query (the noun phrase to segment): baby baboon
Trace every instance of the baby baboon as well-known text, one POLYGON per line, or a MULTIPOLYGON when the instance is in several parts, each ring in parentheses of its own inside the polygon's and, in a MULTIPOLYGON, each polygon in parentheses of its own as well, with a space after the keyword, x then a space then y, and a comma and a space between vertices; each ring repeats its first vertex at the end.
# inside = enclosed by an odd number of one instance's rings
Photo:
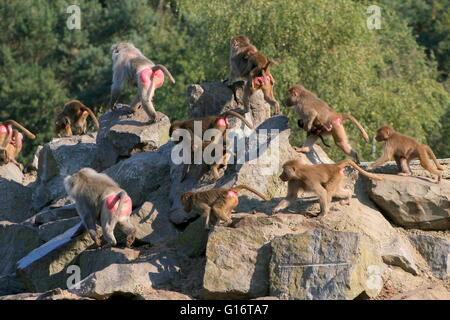
POLYGON ((137 85, 138 89, 138 93, 130 106, 131 111, 134 113, 140 104, 151 119, 152 120, 158 120, 157 115, 152 102, 155 90, 163 85, 164 81, 164 72, 174 84, 175 80, 165 66, 159 64, 155 65, 152 61, 143 55, 140 50, 135 47, 132 43, 125 42, 114 44, 111 48, 113 64, 113 77, 111 91, 110 108, 114 109, 120 94, 123 82, 131 84, 137 85))
POLYGON ((232 38, 230 42, 230 75, 225 81, 230 87, 237 78, 242 78, 246 80, 243 97, 243 101, 246 112, 250 112, 249 98, 255 92, 261 89, 264 95, 264 99, 274 108, 276 114, 280 114, 280 107, 278 101, 275 100, 273 93, 273 86, 275 82, 270 72, 270 64, 278 64, 274 61, 270 61, 265 55, 258 51, 256 47, 250 43, 250 40, 241 34, 232 38))
MULTIPOLYGON (((365 130, 355 118, 350 115, 337 113, 324 102, 318 98, 315 94, 307 90, 302 85, 295 85, 288 90, 287 96, 285 103, 287 107, 295 106, 297 113, 303 121, 305 131, 310 132, 316 126, 322 127, 320 135, 332 135, 336 145, 346 154, 353 157, 358 164, 360 162, 358 152, 350 146, 343 123, 344 120, 349 120, 356 125, 366 142, 368 142, 369 138, 365 130)), ((310 148, 320 136, 316 135, 309 135, 301 148, 296 149, 301 152, 309 152, 310 148)))
POLYGON ((84 227, 98 246, 102 245, 97 233, 96 222, 100 222, 102 227, 104 237, 108 244, 105 246, 116 246, 117 242, 114 236, 114 230, 117 223, 120 229, 127 235, 127 240, 126 244, 129 248, 135 240, 136 228, 131 224, 130 217, 132 210, 132 200, 124 190, 119 187, 117 183, 105 174, 96 172, 93 168, 83 168, 76 173, 64 179, 64 184, 66 191, 76 202, 76 206, 77 212, 81 219, 84 227))
POLYGON ((231 188, 220 188, 207 191, 193 192, 186 192, 180 197, 185 211, 189 212, 196 209, 202 212, 202 215, 205 219, 205 229, 209 230, 209 221, 211 210, 218 220, 222 220, 231 223, 231 212, 238 204, 238 196, 237 194, 240 190, 245 189, 254 193, 264 200, 268 200, 264 195, 252 188, 245 185, 241 185, 231 188))
POLYGON ((308 191, 316 193, 319 197, 320 206, 322 215, 327 214, 333 197, 344 198, 340 204, 350 204, 352 194, 351 190, 343 188, 344 168, 350 165, 365 176, 371 179, 382 181, 382 178, 374 174, 367 172, 362 169, 351 160, 347 159, 334 164, 324 164, 310 165, 304 164, 297 160, 287 161, 283 166, 283 171, 280 177, 281 181, 288 182, 288 190, 286 199, 282 200, 273 210, 273 213, 279 212, 287 207, 297 199, 299 191, 308 191))
POLYGON ((33 134, 20 124, 13 120, 7 120, 0 123, 0 164, 6 164, 12 162, 20 167, 20 164, 14 159, 18 156, 22 149, 23 143, 23 135, 15 129, 13 129, 13 126, 17 127, 25 133, 25 135, 31 139, 35 139, 35 135, 33 134))
POLYGON ((61 137, 61 131, 64 131, 66 136, 71 136, 72 134, 71 125, 73 124, 76 129, 78 134, 82 135, 87 133, 87 117, 90 116, 98 130, 99 124, 92 110, 79 101, 77 100, 72 100, 65 104, 64 109, 57 115, 55 123, 56 130, 55 132, 58 137, 61 137))
POLYGON ((423 167, 431 173, 437 175, 437 182, 440 182, 443 168, 439 163, 430 147, 424 144, 421 144, 411 137, 399 133, 389 126, 383 126, 377 129, 376 141, 380 142, 385 141, 384 151, 381 157, 368 167, 368 169, 373 169, 380 166, 394 157, 397 165, 400 171, 399 175, 408 176, 413 175, 409 164, 411 160, 418 159, 423 167), (435 164, 438 170, 434 169, 427 156, 430 156, 435 164))

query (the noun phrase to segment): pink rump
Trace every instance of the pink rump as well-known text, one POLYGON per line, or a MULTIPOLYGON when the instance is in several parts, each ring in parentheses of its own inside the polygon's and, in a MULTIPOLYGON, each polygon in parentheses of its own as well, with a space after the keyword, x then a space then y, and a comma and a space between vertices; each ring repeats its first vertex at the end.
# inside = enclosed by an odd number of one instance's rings
POLYGON ((164 73, 159 69, 157 69, 154 73, 153 70, 149 67, 140 71, 139 76, 141 81, 147 89, 150 85, 152 80, 154 83, 155 88, 158 88, 162 86, 164 82, 164 73))
POLYGON ((228 122, 225 118, 219 118, 216 122, 218 126, 222 127, 226 127, 228 122))
MULTIPOLYGON (((116 211, 118 208, 120 198, 119 198, 118 194, 114 195, 115 194, 108 196, 105 200, 107 209, 111 210, 112 211, 116 211)), ((124 203, 122 207, 122 211, 119 213, 115 213, 121 216, 126 216, 131 214, 132 210, 132 202, 131 197, 127 196, 124 199, 124 203)))
POLYGON ((7 126, 1 125, 0 128, 0 134, 7 134, 8 132, 7 128, 5 127, 7 126))

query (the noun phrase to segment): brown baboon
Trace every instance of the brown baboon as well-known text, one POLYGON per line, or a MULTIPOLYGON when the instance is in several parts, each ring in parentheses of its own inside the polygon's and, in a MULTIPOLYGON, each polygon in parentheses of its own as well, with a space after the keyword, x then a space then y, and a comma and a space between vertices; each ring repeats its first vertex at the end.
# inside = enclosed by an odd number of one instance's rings
MULTIPOLYGON (((357 151, 350 146, 343 123, 344 120, 349 120, 356 125, 364 139, 368 142, 369 138, 365 130, 355 118, 350 115, 337 113, 324 102, 318 98, 315 94, 309 91, 300 85, 295 85, 288 90, 287 96, 285 103, 287 107, 295 106, 297 113, 303 121, 305 131, 311 132, 313 127, 317 126, 321 128, 320 135, 332 135, 336 145, 347 155, 352 156, 358 164, 360 161, 357 151)), ((308 136, 306 140, 300 148, 295 148, 300 152, 309 152, 310 148, 320 136, 314 134, 308 136)))
POLYGON ((316 193, 319 197, 320 206, 322 215, 327 214, 333 197, 344 198, 340 204, 350 204, 352 194, 351 190, 343 188, 344 168, 350 165, 365 176, 371 179, 382 181, 382 178, 374 174, 367 172, 362 169, 351 160, 347 159, 334 164, 324 164, 310 165, 304 164, 297 160, 287 161, 283 166, 283 171, 280 177, 281 181, 288 182, 288 190, 286 199, 282 200, 273 210, 273 213, 279 212, 287 207, 297 199, 299 191, 308 191, 316 193))
POLYGON ((131 224, 130 217, 132 210, 132 200, 124 190, 119 187, 117 183, 105 174, 97 172, 90 168, 83 168, 76 173, 64 179, 64 184, 66 191, 76 202, 76 206, 77 212, 81 219, 84 227, 98 246, 102 245, 97 233, 96 222, 100 222, 102 227, 104 237, 107 242, 107 247, 112 246, 116 246, 117 242, 114 236, 114 230, 117 223, 120 229, 127 235, 127 240, 126 244, 129 248, 135 240, 136 228, 131 224))
POLYGON ((86 106, 78 100, 72 100, 65 104, 64 109, 58 113, 55 123, 55 132, 58 137, 61 137, 61 131, 64 131, 66 136, 72 136, 71 124, 76 128, 78 134, 82 135, 87 133, 87 117, 90 116, 98 130, 99 124, 97 119, 91 109, 86 106))
POLYGON ((237 194, 240 190, 245 189, 254 193, 264 200, 268 200, 263 194, 252 188, 244 185, 240 185, 232 188, 220 188, 207 191, 193 192, 186 192, 180 197, 185 211, 189 212, 196 209, 202 212, 202 215, 205 219, 205 229, 209 229, 210 212, 212 212, 218 220, 222 220, 231 223, 231 212, 238 204, 238 196, 237 194))
POLYGON ((377 129, 376 141, 380 142, 385 141, 384 151, 381 157, 368 167, 368 169, 373 169, 380 166, 394 157, 397 165, 400 171, 399 175, 408 176, 413 175, 409 164, 411 160, 418 159, 423 167, 431 173, 437 175, 437 182, 440 182, 443 168, 439 163, 430 147, 424 144, 421 144, 411 137, 399 133, 389 126, 383 126, 377 129), (435 164, 438 170, 434 169, 427 156, 430 156, 435 164))

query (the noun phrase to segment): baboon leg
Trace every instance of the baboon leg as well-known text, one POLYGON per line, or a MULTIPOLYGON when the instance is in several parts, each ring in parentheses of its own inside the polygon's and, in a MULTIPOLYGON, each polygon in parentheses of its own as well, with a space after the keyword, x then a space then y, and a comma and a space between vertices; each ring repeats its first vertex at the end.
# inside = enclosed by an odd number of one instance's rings
POLYGON ((274 113, 277 115, 281 113, 280 111, 280 107, 278 101, 276 101, 273 94, 273 90, 272 86, 263 86, 262 89, 264 95, 264 99, 274 108, 274 113))
POLYGON ((319 137, 315 135, 311 135, 307 137, 305 141, 301 147, 294 147, 294 149, 298 152, 306 153, 310 151, 310 149, 315 143, 319 137))
POLYGON ((242 101, 243 99, 244 108, 245 112, 249 112, 250 110, 250 96, 253 94, 252 89, 252 79, 249 79, 246 83, 244 87, 242 101))
POLYGON ((402 157, 399 158, 400 167, 400 171, 399 175, 405 176, 409 176, 412 175, 412 172, 410 168, 409 162, 406 158, 402 157))
POLYGON ((83 205, 78 202, 77 202, 75 206, 85 228, 88 232, 92 239, 96 244, 97 246, 101 246, 100 240, 97 233, 97 229, 95 220, 91 212, 91 208, 88 207, 83 205))
POLYGON ((112 246, 112 247, 117 245, 117 242, 114 235, 114 229, 117 223, 117 218, 113 215, 115 214, 106 208, 103 208, 101 215, 101 226, 102 224, 103 235, 105 239, 108 244, 107 246, 112 246))
POLYGON ((351 147, 348 141, 347 135, 343 126, 341 125, 335 125, 333 128, 332 133, 335 143, 345 154, 354 158, 355 162, 359 164, 360 162, 358 152, 351 147))
POLYGON ((231 212, 228 211, 228 210, 215 207, 212 208, 213 212, 218 219, 227 222, 228 224, 232 222, 231 217, 231 212))
POLYGON ((154 95, 155 90, 156 88, 154 87, 153 78, 151 81, 150 88, 147 90, 146 95, 142 96, 142 105, 145 111, 151 120, 158 120, 157 118, 157 114, 152 102, 154 95))
POLYGON ((135 113, 137 109, 141 106, 141 99, 140 94, 137 94, 131 103, 129 107, 131 113, 135 113))
POLYGON ((118 223, 119 228, 124 232, 127 236, 126 246, 129 248, 131 247, 135 239, 136 235, 136 229, 131 222, 129 216, 127 216, 124 220, 120 220, 118 223))
POLYGON ((272 211, 272 213, 275 213, 285 209, 297 199, 299 191, 301 190, 295 181, 289 181, 288 184, 288 190, 287 197, 281 201, 280 202, 272 211))
POLYGON ((327 190, 319 183, 315 183, 312 187, 314 192, 318 195, 319 199, 320 207, 321 208, 320 215, 324 216, 328 213, 329 209, 329 204, 328 200, 329 198, 327 190))
POLYGON ((202 203, 198 206, 203 210, 203 215, 202 213, 203 218, 205 221, 205 230, 209 230, 210 229, 209 222, 210 224, 210 219, 211 207, 208 205, 204 203, 202 203))
POLYGON ((419 158, 421 166, 425 168, 426 170, 435 175, 437 175, 437 182, 439 183, 441 180, 441 172, 434 168, 431 162, 428 158, 428 156, 426 150, 422 148, 422 149, 419 150, 419 158))

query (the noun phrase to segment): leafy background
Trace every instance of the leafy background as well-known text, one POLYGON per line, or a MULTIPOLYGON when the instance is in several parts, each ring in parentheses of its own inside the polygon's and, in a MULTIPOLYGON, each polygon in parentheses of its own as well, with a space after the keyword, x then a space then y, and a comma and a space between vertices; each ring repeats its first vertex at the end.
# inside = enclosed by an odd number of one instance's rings
MULTIPOLYGON (((372 137, 377 127, 388 124, 432 147, 439 158, 450 157, 450 81, 448 77, 450 66, 450 3, 446 0, 365 1, 351 0, 302 0, 266 1, 262 0, 202 1, 179 0, 91 1, 2 0, 0 6, 0 120, 15 119, 39 135, 37 139, 25 143, 21 161, 29 161, 38 146, 54 137, 54 117, 68 99, 78 99, 102 114, 108 98, 112 74, 109 48, 117 41, 131 41, 155 62, 165 64, 177 80, 176 85, 168 84, 158 91, 155 100, 156 109, 165 113, 173 120, 185 118, 187 113, 186 89, 188 85, 205 81, 221 81, 226 77, 228 70, 229 39, 236 34, 246 34, 259 49, 280 64, 272 69, 276 81, 275 94, 281 102, 288 87, 300 83, 326 101, 337 111, 350 113, 358 119, 372 137), (77 4, 81 10, 81 30, 69 30, 66 25, 68 5, 77 4), (381 6, 381 30, 369 30, 366 25, 368 5, 381 6)), ((364 160, 370 160, 380 154, 382 145, 364 142, 353 125, 348 124, 350 143, 360 151, 364 160)), ((281 111, 292 116, 292 144, 299 145, 304 140, 305 134, 296 128, 294 111, 283 106, 281 111)), ((334 160, 341 160, 345 155, 333 146, 329 152, 334 160)), ((133 90, 128 88, 120 101, 126 103, 132 100, 133 90)))

